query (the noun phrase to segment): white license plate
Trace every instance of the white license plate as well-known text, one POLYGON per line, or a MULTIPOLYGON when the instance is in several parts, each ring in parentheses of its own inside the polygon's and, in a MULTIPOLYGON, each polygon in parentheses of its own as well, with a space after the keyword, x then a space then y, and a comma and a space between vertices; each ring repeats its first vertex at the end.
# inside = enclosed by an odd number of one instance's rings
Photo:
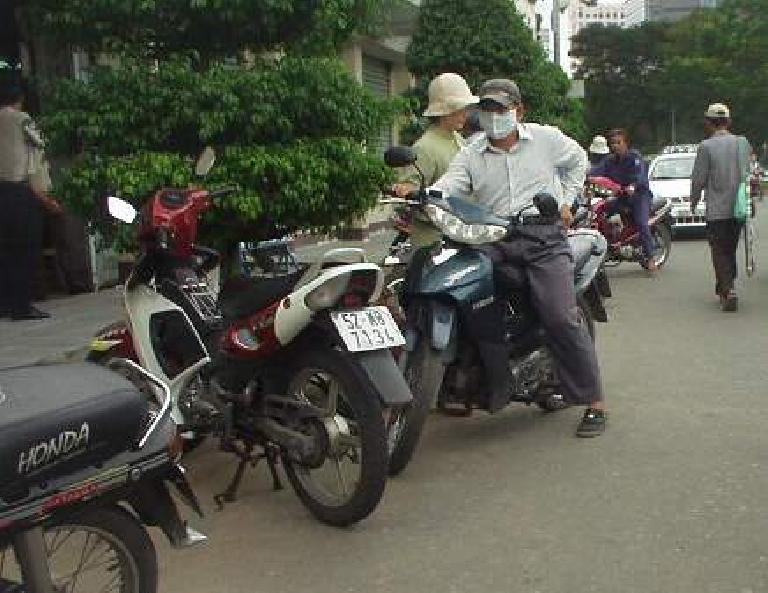
POLYGON ((331 312, 331 318, 349 351, 354 352, 386 349, 405 344, 405 340, 389 310, 383 306, 378 306, 355 310, 331 312))

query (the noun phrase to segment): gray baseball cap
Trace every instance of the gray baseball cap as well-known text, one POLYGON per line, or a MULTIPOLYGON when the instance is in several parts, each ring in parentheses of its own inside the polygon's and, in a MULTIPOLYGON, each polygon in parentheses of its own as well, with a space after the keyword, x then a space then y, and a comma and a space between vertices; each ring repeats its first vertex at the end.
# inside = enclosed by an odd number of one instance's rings
POLYGON ((522 102, 521 94, 516 83, 508 79, 492 79, 483 83, 478 93, 481 105, 485 102, 492 101, 508 108, 512 104, 522 102))

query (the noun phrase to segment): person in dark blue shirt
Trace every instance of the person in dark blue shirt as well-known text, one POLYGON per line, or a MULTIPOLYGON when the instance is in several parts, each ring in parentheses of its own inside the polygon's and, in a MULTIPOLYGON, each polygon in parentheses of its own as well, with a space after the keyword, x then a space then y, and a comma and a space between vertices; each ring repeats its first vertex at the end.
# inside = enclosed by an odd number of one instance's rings
POLYGON ((657 270, 657 265, 653 257, 653 238, 648 223, 653 196, 649 186, 647 168, 641 154, 636 150, 630 148, 630 137, 625 129, 613 129, 607 135, 611 154, 590 170, 589 175, 607 177, 619 184, 625 189, 627 195, 616 200, 608 215, 616 214, 623 209, 630 209, 635 223, 638 227, 642 246, 646 261, 647 269, 652 272, 657 270))

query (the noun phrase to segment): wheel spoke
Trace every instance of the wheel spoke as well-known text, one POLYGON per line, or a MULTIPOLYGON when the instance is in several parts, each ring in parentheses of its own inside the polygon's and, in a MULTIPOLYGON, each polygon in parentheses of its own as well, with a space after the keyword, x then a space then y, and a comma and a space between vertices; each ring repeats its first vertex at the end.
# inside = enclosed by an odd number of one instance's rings
POLYGON ((338 478, 342 488, 342 493, 344 497, 348 496, 348 488, 342 471, 341 464, 339 459, 335 459, 334 462, 338 478))

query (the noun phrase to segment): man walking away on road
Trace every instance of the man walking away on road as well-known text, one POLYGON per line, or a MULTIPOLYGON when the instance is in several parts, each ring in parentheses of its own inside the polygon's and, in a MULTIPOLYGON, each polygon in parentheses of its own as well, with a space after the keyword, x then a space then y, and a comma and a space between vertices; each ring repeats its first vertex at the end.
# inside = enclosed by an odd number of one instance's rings
POLYGON ((54 212, 60 212, 60 204, 46 194, 50 188, 50 181, 43 151, 43 141, 30 116, 22 111, 23 93, 21 80, 11 80, 0 81, 0 207, 2 211, 0 215, 0 317, 9 317, 13 320, 42 319, 50 316, 32 305, 34 279, 41 255, 44 209, 54 212))
POLYGON ((745 180, 751 148, 746 138, 730 134, 731 117, 729 108, 725 104, 717 103, 709 106, 705 114, 705 133, 709 136, 699 146, 691 178, 691 211, 695 212, 696 207, 702 198, 702 192, 706 191, 706 227, 716 279, 715 291, 720 299, 721 308, 725 311, 736 311, 738 307, 738 297, 734 287, 734 280, 737 275, 737 265, 736 252, 743 223, 734 217, 734 208, 740 184, 745 180))
MULTIPOLYGON (((544 192, 554 195, 559 203, 561 220, 527 210, 512 239, 492 245, 489 254, 496 265, 511 265, 524 271, 528 277, 532 301, 547 332, 566 400, 570 403, 588 406, 577 431, 577 437, 596 437, 604 431, 606 421, 597 356, 586 325, 580 320, 573 283, 573 258, 567 239, 566 228, 570 225, 572 200, 582 188, 587 168, 587 155, 578 143, 554 127, 519 122, 523 107, 520 91, 512 80, 496 79, 485 82, 480 90, 480 119, 485 135, 462 150, 451 163, 446 173, 433 187, 454 196, 473 199, 504 218, 514 216, 531 203, 536 194, 544 192)), ((498 385, 494 387, 506 391, 507 385, 498 385)))

